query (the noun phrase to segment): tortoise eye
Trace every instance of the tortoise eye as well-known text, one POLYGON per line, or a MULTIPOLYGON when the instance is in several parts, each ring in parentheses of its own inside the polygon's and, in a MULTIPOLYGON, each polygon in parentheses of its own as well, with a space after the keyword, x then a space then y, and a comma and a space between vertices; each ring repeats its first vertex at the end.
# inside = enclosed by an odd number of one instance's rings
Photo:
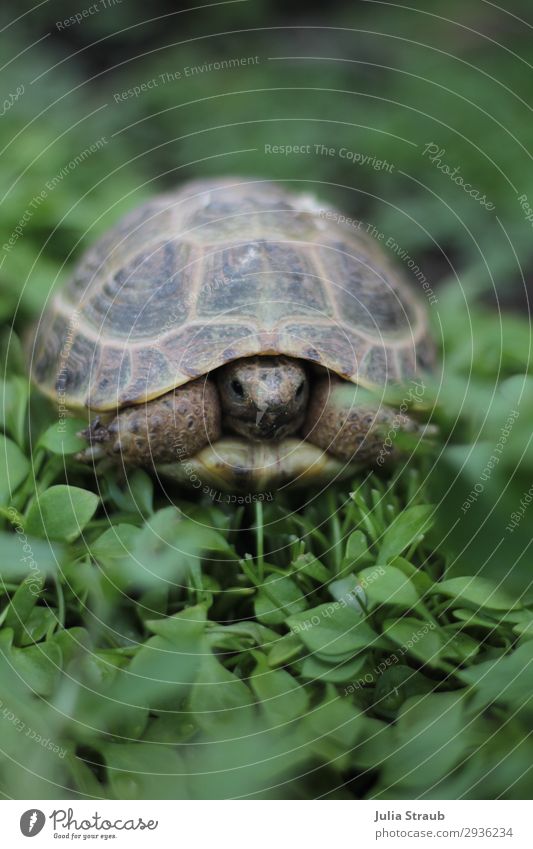
POLYGON ((299 385, 296 390, 296 397, 300 397, 301 396, 304 389, 304 381, 302 381, 299 385))
POLYGON ((242 384, 237 380, 235 379, 231 381, 231 387, 237 396, 242 397, 244 396, 244 390, 242 384))

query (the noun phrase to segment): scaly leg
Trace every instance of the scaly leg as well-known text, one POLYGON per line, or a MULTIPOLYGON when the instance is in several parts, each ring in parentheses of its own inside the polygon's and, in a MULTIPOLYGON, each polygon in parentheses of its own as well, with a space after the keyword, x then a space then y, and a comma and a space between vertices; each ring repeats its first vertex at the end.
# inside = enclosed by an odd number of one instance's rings
POLYGON ((306 420, 303 433, 308 441, 327 451, 334 456, 345 461, 357 461, 364 465, 376 463, 383 465, 387 459, 393 459, 398 456, 398 451, 394 446, 394 438, 398 432, 416 432, 420 430, 419 425, 406 414, 386 406, 377 407, 366 399, 357 401, 357 396, 362 394, 360 389, 339 378, 331 376, 317 381, 312 391, 306 420))
POLYGON ((124 465, 149 466, 176 461, 193 456, 203 448, 220 437, 220 405, 217 391, 212 379, 200 379, 188 383, 162 396, 142 404, 123 409, 107 423, 102 423, 99 416, 80 434, 90 442, 89 446, 77 455, 77 459, 86 462, 92 462, 106 455, 122 461, 124 465))

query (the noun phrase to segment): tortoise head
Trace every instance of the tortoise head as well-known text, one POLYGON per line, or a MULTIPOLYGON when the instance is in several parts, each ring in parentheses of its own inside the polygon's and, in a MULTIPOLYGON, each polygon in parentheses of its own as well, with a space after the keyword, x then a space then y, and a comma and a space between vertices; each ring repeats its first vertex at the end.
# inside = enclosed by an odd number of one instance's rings
POLYGON ((297 431, 303 424, 309 397, 309 380, 304 364, 297 360, 282 356, 259 356, 236 360, 218 369, 215 374, 220 396, 223 424, 227 429, 254 441, 279 440, 297 431))

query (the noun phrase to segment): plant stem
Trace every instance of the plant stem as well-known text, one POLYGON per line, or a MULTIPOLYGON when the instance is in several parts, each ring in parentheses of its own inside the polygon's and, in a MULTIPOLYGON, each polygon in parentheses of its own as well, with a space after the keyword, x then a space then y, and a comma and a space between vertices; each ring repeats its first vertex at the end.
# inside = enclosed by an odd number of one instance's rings
POLYGON ((57 597, 57 619, 62 629, 65 627, 65 603, 63 589, 59 579, 56 574, 54 578, 54 584, 56 589, 57 597))
POLYGON ((260 501, 256 501, 255 504, 256 532, 256 561, 260 580, 263 580, 264 568, 264 528, 263 505, 260 501))
POLYGON ((341 568, 342 558, 341 546, 342 542, 341 528, 338 513, 337 506, 332 492, 330 489, 327 494, 327 500, 332 540, 332 553, 333 567, 335 574, 338 574, 341 568))

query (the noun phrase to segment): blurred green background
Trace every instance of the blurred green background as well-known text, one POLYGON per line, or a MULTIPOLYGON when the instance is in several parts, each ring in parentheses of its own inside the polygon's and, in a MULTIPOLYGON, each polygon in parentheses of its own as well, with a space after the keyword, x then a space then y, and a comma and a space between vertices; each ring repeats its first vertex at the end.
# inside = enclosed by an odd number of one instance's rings
MULTIPOLYGON (((121 798, 239 795, 430 797, 530 795, 531 649, 531 522, 524 500, 533 478, 529 303, 533 266, 532 80, 533 46, 530 3, 516 0, 502 9, 483 0, 395 4, 372 2, 295 3, 239 0, 183 11, 171 2, 4 2, 0 14, 2 102, 0 106, 0 315, 3 325, 4 527, 1 700, 20 721, 62 742, 68 757, 22 742, 13 720, 0 721, 2 792, 19 797, 99 796, 121 798), (49 407, 33 399, 30 429, 27 417, 28 380, 19 340, 70 272, 81 251, 125 212, 148 197, 194 176, 257 174, 315 194, 377 228, 415 260, 438 296, 428 310, 444 366, 431 389, 440 436, 431 453, 419 455, 408 473, 337 489, 315 506, 301 509, 297 500, 266 505, 264 539, 257 515, 174 497, 184 515, 214 526, 219 534, 207 543, 187 524, 174 530, 163 493, 140 471, 124 486, 110 479, 98 484, 69 458, 79 443, 58 446, 49 407), (394 643, 383 641, 384 615, 370 615, 376 642, 347 670, 347 657, 321 651, 304 670, 299 641, 286 631, 286 618, 337 597, 328 582, 380 563, 385 551, 421 595, 431 595, 426 609, 405 598, 395 616, 434 623, 455 642, 451 655, 438 643, 408 655, 401 668, 339 700, 339 687, 378 665, 394 643), (298 760, 290 757, 286 737, 259 732, 249 716, 249 742, 227 747, 235 726, 197 717, 278 698, 290 692, 268 728, 307 716, 298 760), (165 694, 152 680, 143 690, 153 651, 175 652, 184 644, 210 656, 191 697, 176 681, 165 694), (187 573, 186 593, 164 593, 157 582, 132 587, 133 560, 125 563, 104 533, 118 524, 138 563, 161 557, 161 577, 187 573), (35 505, 52 489, 69 483, 81 487, 76 508, 53 491, 48 514, 84 516, 85 537, 38 522, 35 505), (44 574, 41 599, 28 596, 14 531, 17 520, 32 540, 44 574), (295 568, 295 583, 268 600, 283 607, 285 619, 267 614, 259 591, 265 568, 269 577, 295 568), (199 561, 193 570, 151 548, 153 526, 199 561), (229 562, 250 555, 237 570, 201 560, 202 541, 229 562), (407 515, 404 543, 381 541, 393 518, 407 515), (512 410, 518 410, 496 466, 486 471, 512 410), (199 697, 201 682, 216 684, 220 707, 199 697), (249 772, 250 752, 279 763, 249 772), (262 679, 266 655, 282 677, 262 679), (437 505, 430 534, 423 533, 429 504, 437 505), (285 637, 273 661, 263 645, 285 637), (220 588, 230 593, 231 604, 212 600, 220 588), (482 489, 465 510, 462 506, 483 479, 482 489), (485 583, 446 585, 469 576, 485 583), (288 551, 268 556, 281 538, 288 551), (199 772, 190 784, 175 775, 199 772), (506 528, 525 504, 520 522, 506 528)), ((158 671, 167 684, 174 668, 167 658, 158 671)), ((198 673, 180 666, 177 678, 198 673)))
POLYGON ((462 284, 469 294, 478 286, 505 306, 527 308, 521 276, 530 274, 532 232, 516 197, 533 194, 531 159, 531 31, 518 16, 527 15, 528 3, 513 2, 504 12, 485 2, 420 3, 417 11, 387 4, 359 2, 300 5, 259 0, 218 4, 195 12, 159 2, 150 5, 124 0, 65 27, 61 22, 91 6, 54 0, 31 10, 31 4, 4 5, 2 42, 4 96, 24 85, 24 93, 2 117, 2 231, 9 234, 34 196, 79 153, 103 136, 106 144, 49 193, 26 226, 24 237, 2 264, 3 312, 10 315, 22 291, 22 305, 29 314, 41 306, 64 263, 127 209, 154 192, 196 175, 247 174, 304 182, 354 215, 373 223, 418 257, 428 277, 462 284), (445 150, 442 161, 454 168, 496 207, 489 213, 427 159, 423 147, 432 142, 445 150), (313 152, 315 144, 352 150, 393 164, 392 172, 313 152), (265 144, 312 145, 310 154, 264 154, 265 144), (249 64, 217 70, 201 68, 228 59, 250 60, 249 64), (158 84, 117 102, 115 96, 153 80, 158 84))

